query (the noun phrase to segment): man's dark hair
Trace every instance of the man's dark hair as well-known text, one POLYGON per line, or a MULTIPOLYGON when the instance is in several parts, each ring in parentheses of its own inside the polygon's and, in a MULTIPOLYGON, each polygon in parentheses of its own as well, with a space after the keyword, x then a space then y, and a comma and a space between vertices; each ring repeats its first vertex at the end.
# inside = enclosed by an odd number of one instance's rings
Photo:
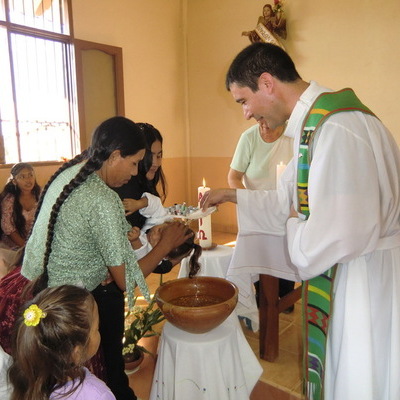
POLYGON ((258 79, 262 73, 266 72, 283 82, 292 82, 301 79, 290 56, 280 47, 269 43, 254 43, 242 50, 235 58, 231 64, 226 76, 226 88, 230 91, 230 86, 234 83, 243 87, 248 87, 255 93, 258 89, 258 79))

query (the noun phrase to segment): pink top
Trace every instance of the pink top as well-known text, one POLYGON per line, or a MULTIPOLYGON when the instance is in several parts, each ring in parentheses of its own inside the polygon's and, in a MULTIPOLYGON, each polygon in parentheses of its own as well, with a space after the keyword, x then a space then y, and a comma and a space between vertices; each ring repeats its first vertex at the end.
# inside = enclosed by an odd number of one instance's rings
MULTIPOLYGON (((12 241, 9 235, 15 231, 16 231, 12 216, 13 212, 13 207, 15 199, 14 195, 8 193, 3 200, 1 206, 2 211, 1 216, 1 226, 3 233, 1 240, 2 242, 11 248, 19 247, 16 243, 12 241)), ((26 232, 29 232, 32 226, 36 210, 36 206, 27 212, 24 208, 22 212, 26 222, 26 232)))

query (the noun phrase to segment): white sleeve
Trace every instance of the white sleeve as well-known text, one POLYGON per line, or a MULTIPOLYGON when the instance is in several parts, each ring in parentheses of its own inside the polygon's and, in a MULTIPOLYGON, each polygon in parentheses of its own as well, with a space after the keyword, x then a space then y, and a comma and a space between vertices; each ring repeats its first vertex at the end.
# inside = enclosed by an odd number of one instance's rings
POLYGON ((147 192, 144 192, 141 198, 146 197, 148 200, 148 206, 143 208, 139 210, 140 214, 147 218, 154 217, 163 217, 167 215, 167 212, 163 206, 159 197, 151 194, 147 192))
POLYGON ((323 125, 315 148, 309 173, 308 189, 310 216, 306 222, 296 218, 290 218, 287 223, 289 253, 292 261, 299 269, 300 276, 304 279, 308 279, 324 272, 336 263, 347 262, 374 249, 380 233, 380 192, 378 178, 378 170, 371 145, 358 131, 365 130, 369 127, 349 124, 354 131, 330 119, 323 125))
POLYGON ((142 245, 143 246, 138 249, 135 249, 134 251, 138 260, 139 260, 149 253, 152 249, 152 248, 149 242, 148 241, 147 236, 144 231, 141 231, 139 239, 141 241, 142 245))
POLYGON ((277 190, 259 190, 237 189, 237 209, 239 230, 241 235, 268 234, 280 236, 285 236, 286 224, 290 211, 290 207, 292 203, 294 182, 294 168, 292 160, 288 165, 281 177, 277 190))

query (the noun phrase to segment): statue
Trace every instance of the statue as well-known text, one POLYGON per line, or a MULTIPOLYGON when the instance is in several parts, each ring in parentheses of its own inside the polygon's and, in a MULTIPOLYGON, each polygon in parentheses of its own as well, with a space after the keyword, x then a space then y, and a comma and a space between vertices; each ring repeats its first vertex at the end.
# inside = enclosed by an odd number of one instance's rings
POLYGON ((263 8, 263 15, 258 18, 258 22, 256 28, 251 31, 246 31, 242 32, 242 36, 248 36, 250 41, 253 43, 258 42, 268 42, 279 46, 283 48, 283 46, 279 39, 279 38, 286 39, 287 35, 286 26, 286 19, 283 14, 282 5, 280 1, 275 1, 274 8, 269 4, 265 4, 263 8))

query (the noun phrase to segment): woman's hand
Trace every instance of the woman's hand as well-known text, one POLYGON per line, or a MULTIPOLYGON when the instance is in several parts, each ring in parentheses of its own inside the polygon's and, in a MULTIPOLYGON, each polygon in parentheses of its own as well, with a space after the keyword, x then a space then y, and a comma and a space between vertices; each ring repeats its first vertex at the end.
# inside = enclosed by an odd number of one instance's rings
POLYGON ((168 249, 167 252, 168 253, 172 250, 178 247, 193 235, 193 232, 191 231, 187 234, 188 228, 184 223, 179 221, 175 221, 167 224, 161 233, 161 237, 158 245, 162 246, 166 249, 168 249))
POLYGON ((128 216, 140 209, 148 206, 148 201, 146 197, 142 198, 138 200, 132 199, 127 198, 122 200, 123 205, 125 210, 125 215, 128 216))
POLYGON ((177 221, 167 224, 161 235, 159 242, 155 245, 151 251, 138 261, 140 267, 145 277, 149 275, 157 266, 164 257, 166 257, 169 252, 179 246, 192 236, 193 232, 186 233, 188 230, 187 226, 181 222, 177 221))

